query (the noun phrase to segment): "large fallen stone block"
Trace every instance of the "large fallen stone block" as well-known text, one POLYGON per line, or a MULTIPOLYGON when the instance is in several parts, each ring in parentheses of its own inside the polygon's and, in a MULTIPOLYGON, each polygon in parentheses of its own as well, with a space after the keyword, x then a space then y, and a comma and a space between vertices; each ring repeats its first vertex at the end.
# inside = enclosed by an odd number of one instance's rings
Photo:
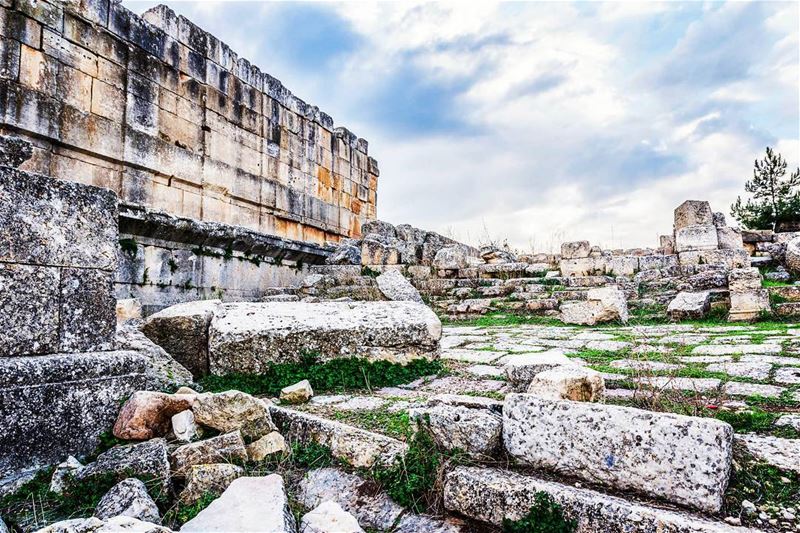
POLYGON ((116 446, 99 455, 95 461, 78 470, 75 477, 80 482, 89 483, 94 479, 112 475, 121 480, 129 477, 144 476, 148 479, 160 481, 161 489, 166 489, 170 480, 170 467, 167 455, 167 443, 162 437, 139 443, 120 446, 116 446))
POLYGON ((212 321, 209 333, 209 353, 211 373, 219 375, 230 373, 257 373, 265 370, 270 363, 300 361, 304 354, 317 353, 322 361, 345 357, 359 357, 405 363, 417 357, 437 356, 442 323, 426 305, 409 302, 327 302, 322 303, 241 303, 223 304, 212 321))
POLYGON ((143 357, 146 362, 146 374, 149 390, 164 390, 188 385, 193 383, 192 373, 179 363, 162 348, 147 337, 135 326, 131 324, 122 324, 117 329, 116 341, 119 350, 132 351, 143 357))
POLYGON ((288 498, 281 475, 276 474, 263 477, 240 477, 230 484, 224 493, 196 516, 181 527, 181 532, 241 532, 295 533, 296 529, 296 522, 289 506, 288 498))
POLYGON ((328 447, 334 457, 356 467, 369 468, 376 464, 389 465, 406 452, 407 445, 395 439, 338 422, 301 412, 275 406, 271 406, 270 411, 282 434, 291 442, 315 443, 328 447))
POLYGON ((627 302, 624 292, 617 287, 605 287, 588 290, 586 300, 564 302, 561 306, 561 320, 565 323, 571 324, 594 325, 598 323, 614 321, 627 322, 628 318, 628 311, 627 302))
POLYGON ((769 294, 767 289, 758 289, 742 292, 734 292, 730 294, 730 302, 729 321, 744 321, 757 319, 771 310, 771 305, 769 299, 769 294))
POLYGON ((157 524, 161 521, 160 513, 156 504, 148 493, 145 484, 137 478, 128 478, 114 485, 99 501, 94 514, 98 518, 102 520, 109 519, 116 516, 128 516, 146 522, 157 524))
POLYGON ((255 440, 275 430, 268 407, 269 402, 240 391, 233 390, 220 393, 197 395, 192 407, 196 423, 227 433, 239 430, 245 439, 255 440))
POLYGON ((69 455, 85 455, 97 448, 101 434, 111 429, 117 416, 120 402, 134 392, 147 387, 146 359, 133 352, 118 351, 46 356, 0 358, 0 460, 0 479, 23 469, 30 469, 58 463, 69 455))
POLYGON ((205 440, 183 445, 178 448, 172 453, 170 458, 174 472, 181 477, 187 475, 192 466, 205 464, 224 463, 232 461, 246 461, 248 457, 245 444, 239 431, 234 431, 205 440))
POLYGON ((389 270, 377 276, 376 281, 379 289, 388 300, 397 301, 408 301, 422 303, 422 298, 416 288, 397 270, 389 270))
POLYGON ((674 228, 676 231, 689 226, 698 225, 714 225, 714 215, 708 201, 687 200, 674 210, 674 228))
POLYGON ((479 407, 475 408, 462 405, 449 405, 437 402, 437 404, 424 407, 409 409, 409 416, 422 431, 427 429, 440 447, 450 450, 459 449, 474 456, 483 457, 491 457, 501 450, 502 417, 491 409, 479 407))
POLYGON ((147 440, 152 438, 165 436, 169 430, 172 417, 177 414, 190 408, 194 399, 194 395, 174 395, 149 391, 137 391, 125 403, 118 416, 113 429, 113 433, 117 438, 129 440, 147 440))
POLYGON ((541 372, 563 365, 567 365, 572 362, 566 355, 563 350, 557 349, 552 349, 541 352, 520 354, 513 354, 504 358, 503 372, 514 390, 518 392, 524 392, 535 376, 541 372))
POLYGON ((174 305, 160 311, 148 317, 142 327, 142 332, 154 342, 166 350, 169 354, 190 371, 195 378, 199 378, 208 374, 208 329, 215 311, 221 300, 202 300, 174 305))
POLYGON ((473 519, 498 526, 502 525, 504 519, 519 520, 528 514, 539 492, 545 492, 562 507, 566 518, 577 522, 577 532, 584 533, 596 532, 611 533, 651 533, 658 532, 681 533, 756 533, 750 529, 734 527, 722 522, 715 522, 684 512, 659 508, 588 489, 580 488, 499 469, 460 466, 447 474, 444 489, 444 504, 447 509, 473 519))
POLYGON ((720 510, 730 474, 733 432, 730 425, 713 419, 650 412, 632 408, 577 402, 548 400, 525 394, 511 394, 506 397, 503 413, 503 439, 507 452, 521 463, 598 483, 619 490, 629 490, 709 512, 720 510))
POLYGON ((707 314, 710 309, 710 291, 701 291, 699 292, 681 292, 668 304, 667 313, 671 320, 701 319, 707 314))

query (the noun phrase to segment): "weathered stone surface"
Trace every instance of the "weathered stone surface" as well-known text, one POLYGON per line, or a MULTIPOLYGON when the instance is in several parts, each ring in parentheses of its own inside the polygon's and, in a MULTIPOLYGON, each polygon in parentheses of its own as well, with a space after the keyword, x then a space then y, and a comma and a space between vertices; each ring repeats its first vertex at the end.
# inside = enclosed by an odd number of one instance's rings
POLYGON ((742 249, 744 245, 741 232, 737 229, 725 226, 717 226, 717 234, 718 244, 720 249, 731 249, 735 250, 742 249))
POLYGON ((740 268, 731 270, 728 274, 728 284, 730 292, 745 292, 762 289, 762 277, 759 268, 751 267, 749 268, 740 268))
POLYGON ((186 475, 191 466, 207 464, 223 463, 236 460, 247 460, 247 454, 244 442, 238 430, 201 441, 183 445, 175 450, 170 457, 173 469, 177 475, 186 475))
POLYGON ((145 442, 134 444, 114 447, 98 456, 95 461, 87 465, 77 473, 76 479, 83 482, 90 482, 94 477, 110 474, 118 476, 122 479, 132 476, 143 476, 157 480, 165 487, 169 483, 170 475, 170 467, 167 455, 167 448, 166 441, 160 437, 145 442))
POLYGON ((208 493, 219 495, 223 493, 233 481, 244 474, 244 469, 236 465, 221 463, 215 464, 204 464, 191 466, 186 473, 186 483, 185 487, 179 496, 179 500, 185 504, 190 505, 197 501, 208 493))
POLYGON ((361 265, 361 248, 355 243, 358 241, 352 241, 348 239, 341 243, 340 243, 336 250, 326 261, 327 264, 338 265, 361 265))
POLYGON ((675 237, 676 251, 680 254, 683 252, 713 250, 718 248, 717 228, 710 224, 705 225, 690 225, 675 230, 675 237))
POLYGON ((444 491, 444 504, 447 509, 490 524, 501 526, 504 519, 519 520, 529 513, 538 492, 546 492, 563 508, 566 517, 577 521, 577 532, 632 533, 668 532, 673 533, 756 533, 749 529, 733 527, 721 522, 713 522, 687 513, 650 506, 633 501, 629 498, 622 498, 588 489, 575 487, 499 469, 461 466, 446 474, 444 491))
POLYGON ((771 305, 769 299, 769 292, 765 289, 759 289, 745 292, 737 292, 731 293, 730 298, 731 303, 729 317, 729 321, 735 321, 754 320, 759 318, 765 313, 769 313, 771 309, 771 305))
POLYGON ((270 410, 283 435, 291 442, 312 442, 328 447, 335 458, 342 460, 355 467, 369 468, 376 464, 389 465, 406 451, 407 445, 395 439, 316 416, 271 405, 270 410))
POLYGON ((700 225, 714 225, 714 216, 710 206, 709 202, 705 201, 687 200, 674 210, 674 228, 676 231, 689 226, 700 225))
POLYGON ((749 434, 736 435, 736 441, 742 444, 749 453, 758 460, 762 461, 781 469, 791 471, 796 473, 800 473, 800 442, 796 439, 787 439, 775 437, 749 434))
POLYGON ((410 409, 409 416, 420 428, 427 428, 439 446, 449 450, 459 449, 475 456, 491 457, 498 453, 501 447, 502 421, 500 414, 489 409, 479 408, 473 408, 457 405, 439 404, 425 407, 410 409))
POLYGON ((123 324, 131 320, 138 320, 142 319, 142 306, 141 301, 137 298, 129 298, 125 299, 118 299, 116 303, 116 320, 118 325, 123 324))
POLYGON ((109 519, 118 516, 128 516, 148 523, 159 524, 161 519, 158 507, 148 493, 145 485, 141 480, 134 478, 128 478, 114 485, 100 500, 95 510, 94 516, 102 520, 109 519))
POLYGON ((667 313, 671 320, 677 321, 691 319, 700 319, 704 317, 710 309, 710 292, 706 291, 701 291, 697 292, 681 292, 668 304, 667 313))
POLYGON ((239 430, 245 439, 255 439, 275 430, 266 401, 239 391, 232 390, 219 393, 197 395, 192 406, 196 423, 224 432, 239 430))
POLYGON ((569 400, 587 402, 595 402, 600 401, 604 398, 605 384, 602 376, 599 372, 571 364, 556 367, 537 374, 527 388, 527 393, 543 398, 554 400, 569 400))
POLYGON ((716 420, 644 411, 632 408, 586 403, 548 400, 525 394, 509 394, 506 398, 503 414, 503 441, 509 454, 524 464, 575 476, 621 490, 631 490, 709 512, 719 511, 730 473, 733 430, 729 425, 716 420))
POLYGON ((155 390, 160 390, 187 385, 193 382, 192 374, 172 357, 162 348, 154 343, 142 333, 132 324, 124 324, 118 327, 116 341, 119 350, 126 350, 134 352, 143 357, 147 364, 145 372, 148 388, 155 390))
POLYGON ((800 274, 800 237, 796 237, 786 243, 785 262, 786 269, 793 274, 800 274))
POLYGON ((197 424, 193 412, 190 410, 185 410, 176 414, 171 417, 171 427, 176 440, 184 442, 190 442, 198 438, 202 431, 197 424))
POLYGON ((60 279, 60 268, 6 263, 0 262, 0 289, 3 295, 3 304, 0 308, 0 323, 4 325, 0 330, 0 357, 28 354, 32 355, 57 352, 59 347, 60 279))
POLYGON ((397 270, 389 270, 377 276, 376 281, 379 289, 387 299, 394 301, 406 301, 422 303, 422 298, 416 288, 397 270))
POLYGON ((395 503, 373 482, 335 468, 319 468, 306 473, 298 488, 298 500, 307 508, 314 508, 326 501, 332 501, 338 504, 341 508, 355 516, 362 527, 372 528, 381 531, 386 531, 390 530, 402 513, 404 509, 395 503))
POLYGON ((274 431, 246 446, 248 456, 251 461, 261 461, 274 454, 286 452, 287 448, 285 440, 279 432, 274 431))
POLYGON ((70 519, 55 523, 39 530, 39 533, 118 533, 122 531, 129 533, 173 533, 169 528, 138 520, 134 518, 126 516, 117 516, 104 520, 94 517, 86 518, 70 519))
POLYGON ((536 375, 547 370, 563 365, 569 365, 571 361, 562 350, 556 349, 552 349, 542 352, 523 354, 513 354, 503 359, 504 364, 503 370, 507 378, 514 390, 521 392, 525 391, 536 375))
POLYGON ((604 322, 619 321, 626 323, 628 319, 627 301, 623 292, 617 287, 592 288, 588 291, 586 300, 565 302, 561 306, 561 320, 566 323, 573 324, 593 325, 604 322))
POLYGON ((194 395, 174 395, 149 391, 137 391, 124 404, 118 416, 113 429, 114 435, 118 438, 128 440, 147 440, 152 438, 165 436, 169 430, 172 417, 178 413, 191 408, 194 399, 194 395))
POLYGON ((0 434, 0 449, 14 453, 0 453, 0 479, 20 470, 55 464, 69 455, 81 455, 90 453, 98 446, 100 435, 111 429, 117 416, 120 402, 134 392, 147 387, 146 360, 134 352, 118 351, 79 354, 0 358, 0 434))
POLYGON ((30 159, 33 153, 33 149, 31 143, 24 139, 17 137, 2 135, 0 138, 0 166, 6 166, 16 168, 26 161, 30 159))
POLYGON ((63 352, 76 352, 98 350, 109 350, 115 348, 116 316, 115 308, 116 304, 113 294, 113 273, 96 269, 78 268, 61 268, 59 327, 59 350, 63 352))
POLYGON ((241 477, 233 481, 222 495, 181 528, 181 532, 245 532, 292 533, 296 532, 296 523, 288 504, 288 499, 281 475, 273 474, 265 477, 241 477))
POLYGON ((301 519, 300 530, 301 533, 363 533, 364 530, 360 527, 356 518, 351 514, 345 511, 335 502, 329 500, 323 502, 311 511, 305 514, 301 519))
POLYGON ((572 242, 561 243, 561 259, 580 259, 589 257, 591 246, 589 241, 576 241, 572 242))
POLYGON ((247 372, 258 373, 274 362, 298 361, 303 353, 316 352, 325 360, 343 357, 366 357, 373 360, 382 359, 405 362, 417 357, 436 355, 441 334, 441 323, 434 313, 424 305, 411 302, 326 302, 313 304, 301 303, 223 304, 210 326, 210 364, 212 373, 247 372))
POLYGON ((397 525, 392 531, 394 533, 465 533, 470 531, 470 527, 462 520, 454 517, 449 517, 442 519, 433 518, 425 515, 420 515, 406 513, 401 518, 397 525))
POLYGON ((303 380, 295 384, 283 388, 280 393, 280 398, 281 402, 285 402, 291 404, 295 404, 304 403, 308 401, 313 397, 314 393, 309 381, 307 380, 303 380))
POLYGON ((148 317, 142 327, 142 332, 154 342, 163 348, 174 358, 189 370, 196 379, 208 374, 208 329, 215 311, 221 302, 217 300, 202 300, 174 305, 148 317))
POLYGON ((0 167, 0 207, 0 230, 0 262, 97 269, 112 271, 116 266, 116 249, 118 238, 117 213, 117 196, 111 190, 51 178, 6 167, 0 167))
POLYGON ((51 477, 50 487, 50 491, 57 494, 62 494, 67 487, 70 479, 76 476, 77 472, 82 469, 84 465, 73 456, 69 456, 65 461, 57 465, 51 477))

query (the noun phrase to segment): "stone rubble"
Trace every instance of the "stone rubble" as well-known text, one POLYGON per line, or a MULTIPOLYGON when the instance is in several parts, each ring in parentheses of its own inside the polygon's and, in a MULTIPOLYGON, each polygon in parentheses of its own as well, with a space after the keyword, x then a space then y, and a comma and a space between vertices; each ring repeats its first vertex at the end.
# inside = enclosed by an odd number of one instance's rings
POLYGON ((95 510, 94 516, 102 520, 106 520, 118 516, 128 516, 144 522, 160 524, 161 520, 159 509, 149 494, 144 483, 137 478, 128 478, 116 484, 101 498, 95 510))

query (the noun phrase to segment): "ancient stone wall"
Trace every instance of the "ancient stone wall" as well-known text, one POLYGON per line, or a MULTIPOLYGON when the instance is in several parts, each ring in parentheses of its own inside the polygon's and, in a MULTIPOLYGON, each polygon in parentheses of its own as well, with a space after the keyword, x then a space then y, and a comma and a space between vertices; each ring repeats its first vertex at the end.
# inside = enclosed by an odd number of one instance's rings
POLYGON ((368 156, 368 143, 343 128, 335 128, 331 117, 296 97, 277 80, 239 56, 224 43, 162 5, 140 16, 109 0, 0 0, 0 132, 25 136, 35 144, 34 156, 25 169, 111 189, 126 203, 145 206, 186 218, 245 227, 259 232, 300 241, 321 243, 359 235, 361 224, 376 217, 377 162, 368 156))

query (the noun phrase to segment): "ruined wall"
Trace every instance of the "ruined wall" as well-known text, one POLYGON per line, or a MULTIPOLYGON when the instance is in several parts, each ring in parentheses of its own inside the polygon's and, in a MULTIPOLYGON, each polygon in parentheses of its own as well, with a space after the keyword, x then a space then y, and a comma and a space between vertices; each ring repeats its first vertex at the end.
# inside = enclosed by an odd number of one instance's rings
POLYGON ((0 0, 0 131, 25 136, 35 144, 34 156, 25 169, 112 189, 126 203, 151 207, 182 217, 245 227, 266 234, 318 244, 360 234, 361 223, 376 217, 377 162, 368 156, 368 143, 343 128, 335 128, 329 116, 293 95, 277 80, 240 57, 224 43, 162 5, 140 16, 109 0, 0 0))

